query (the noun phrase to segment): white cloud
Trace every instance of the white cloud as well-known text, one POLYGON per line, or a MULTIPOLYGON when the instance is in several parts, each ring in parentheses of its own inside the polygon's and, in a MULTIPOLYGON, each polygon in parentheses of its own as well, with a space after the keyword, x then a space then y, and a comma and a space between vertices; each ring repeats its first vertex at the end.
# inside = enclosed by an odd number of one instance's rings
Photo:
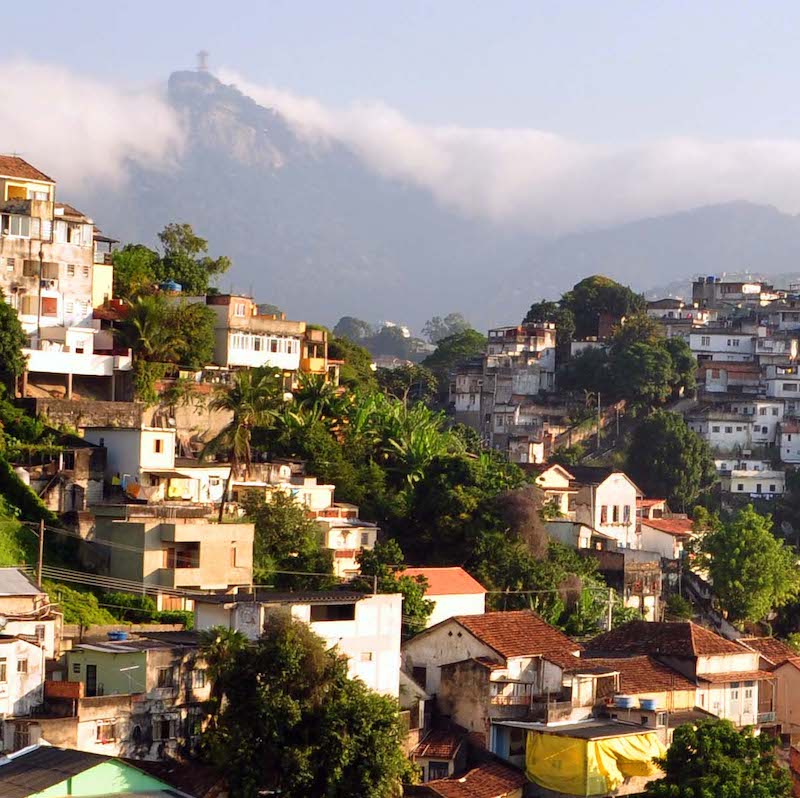
POLYGON ((470 128, 416 124, 382 102, 360 102, 343 109, 330 108, 313 99, 298 96, 275 87, 254 84, 225 69, 219 78, 234 84, 259 103, 276 109, 306 140, 319 142, 338 141, 356 152, 375 172, 428 189, 440 202, 467 214, 525 226, 545 232, 562 232, 583 227, 607 224, 719 202, 742 200, 773 204, 789 212, 800 212, 800 140, 710 140, 675 136, 633 145, 597 145, 534 129, 470 128))
POLYGON ((79 75, 62 67, 21 60, 0 62, 0 153, 15 152, 54 178, 67 192, 84 190, 99 183, 123 186, 127 172, 126 167, 130 160, 157 168, 168 167, 180 151, 183 135, 178 117, 156 90, 135 90, 79 75))

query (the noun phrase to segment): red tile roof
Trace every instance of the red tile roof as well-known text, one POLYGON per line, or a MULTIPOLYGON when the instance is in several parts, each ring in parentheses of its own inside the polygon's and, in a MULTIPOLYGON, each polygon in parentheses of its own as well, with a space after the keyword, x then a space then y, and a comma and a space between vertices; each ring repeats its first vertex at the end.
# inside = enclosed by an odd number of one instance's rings
POLYGON ((408 567, 401 574, 412 577, 421 576, 425 577, 427 581, 426 596, 449 595, 485 594, 487 590, 476 580, 461 567, 408 567))
POLYGON ((526 784, 526 778, 521 771, 506 765, 492 762, 484 764, 469 771, 463 776, 431 781, 423 785, 429 790, 442 798, 503 798, 526 784))
POLYGON ((662 518, 660 519, 643 519, 640 524, 676 537, 686 537, 693 534, 693 522, 689 519, 662 518))
POLYGON ((749 638, 740 638, 739 642, 752 649, 758 652, 762 657, 773 665, 779 665, 790 659, 794 658, 798 656, 797 652, 785 642, 773 637, 753 637, 749 638))
POLYGON ((619 656, 630 654, 671 655, 682 657, 690 657, 732 654, 742 654, 743 648, 740 644, 728 640, 713 632, 691 622, 660 622, 632 621, 609 632, 599 635, 586 644, 587 654, 594 656, 610 655, 619 656))
POLYGON ((697 674, 697 680, 714 684, 727 683, 737 681, 755 681, 763 679, 774 679, 775 677, 771 672, 758 670, 756 671, 748 671, 717 673, 705 673, 697 674))
POLYGON ((477 638, 496 651, 504 658, 534 656, 540 656, 559 665, 571 664, 575 653, 581 651, 581 646, 542 619, 532 609, 508 612, 490 612, 482 615, 464 616, 457 616, 453 619, 477 638))
POLYGON ((0 155, 0 176, 54 183, 55 181, 34 167, 23 159, 16 156, 4 155, 0 155))
POLYGON ((647 656, 633 656, 614 658, 581 658, 577 664, 570 667, 568 672, 578 674, 585 672, 602 672, 594 669, 605 669, 620 673, 620 689, 622 693, 634 695, 653 692, 694 690, 696 684, 678 672, 647 656))
POLYGON ((665 504, 666 500, 662 498, 637 498, 636 503, 637 507, 651 507, 662 504, 665 504))
POLYGON ((433 730, 425 739, 419 743, 412 753, 415 758, 453 759, 464 741, 465 735, 453 731, 433 730))

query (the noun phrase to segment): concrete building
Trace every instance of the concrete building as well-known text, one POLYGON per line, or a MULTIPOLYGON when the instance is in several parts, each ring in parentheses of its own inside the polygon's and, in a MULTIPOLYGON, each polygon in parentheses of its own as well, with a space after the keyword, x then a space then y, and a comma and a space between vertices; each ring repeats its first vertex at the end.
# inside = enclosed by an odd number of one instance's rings
POLYGON ((466 615, 479 615, 485 613, 485 607, 487 590, 460 566, 452 567, 409 567, 402 570, 402 575, 414 578, 423 577, 426 581, 425 598, 433 602, 434 606, 426 627, 433 626, 451 617, 466 615))
POLYGON ((672 516, 655 519, 642 519, 641 524, 641 536, 642 548, 647 551, 654 552, 667 559, 676 560, 683 558, 687 546, 694 536, 692 521, 686 517, 678 517, 672 516))
POLYGON ((715 328, 705 327, 689 332, 689 346, 699 363, 712 360, 716 362, 751 362, 755 360, 757 336, 766 336, 766 328, 759 328, 758 335, 729 328, 715 328))
MULTIPOLYGON (((685 417, 688 427, 705 440, 713 451, 720 454, 748 456, 755 446, 754 437, 755 418, 743 414, 727 412, 712 406, 703 408, 685 417)), ((760 432, 761 425, 759 422, 759 437, 763 438, 760 432)))
POLYGON ((728 494, 732 497, 745 497, 749 499, 764 499, 775 500, 785 493, 785 472, 771 468, 768 462, 758 464, 764 468, 735 467, 750 464, 732 462, 729 470, 720 471, 721 481, 721 489, 724 494, 728 494))
POLYGON ((286 613, 307 624, 325 643, 327 648, 334 648, 347 657, 351 677, 360 679, 374 691, 398 697, 400 682, 400 651, 402 616, 402 596, 398 594, 382 594, 370 595, 356 592, 332 591, 286 593, 258 590, 254 593, 243 591, 227 595, 195 596, 195 629, 204 630, 218 625, 239 630, 252 640, 259 636, 273 613, 286 613))
POLYGON ((94 507, 95 518, 94 535, 82 545, 82 558, 87 566, 92 566, 101 574, 146 585, 149 593, 156 593, 158 609, 184 609, 192 606, 186 596, 187 591, 206 590, 226 590, 252 584, 254 526, 249 523, 215 523, 188 507, 185 512, 178 508, 151 507, 144 505, 107 505, 94 507), (112 544, 92 546, 92 540, 112 544))
POLYGON ((34 584, 23 572, 15 568, 0 568, 0 616, 4 621, 0 629, 3 634, 33 641, 40 647, 46 659, 51 659, 60 655, 60 634, 62 626, 62 615, 58 612, 43 589, 34 584))
POLYGON ((641 549, 641 542, 638 534, 636 512, 637 498, 641 498, 642 492, 625 474, 612 468, 584 466, 570 466, 569 471, 574 478, 571 484, 577 491, 574 500, 575 520, 614 539, 620 548, 641 549))
POLYGON ((704 628, 690 622, 657 623, 642 621, 633 621, 595 638, 586 645, 586 655, 593 657, 616 657, 647 654, 698 684, 696 704, 700 709, 730 721, 739 727, 758 725, 760 694, 772 696, 774 678, 771 674, 760 669, 758 653, 735 641, 730 641, 704 628))
POLYGON ((762 388, 762 369, 758 363, 750 362, 738 362, 728 363, 711 360, 707 360, 699 365, 697 376, 698 391, 700 395, 707 394, 712 396, 722 394, 740 395, 741 394, 756 395, 760 393, 762 388))
POLYGON ((758 308, 766 306, 780 298, 780 294, 776 292, 772 285, 759 281, 727 280, 713 276, 694 280, 692 290, 692 302, 701 308, 715 308, 729 312, 735 308, 758 308))
POLYGON ((781 461, 788 464, 796 464, 800 463, 800 424, 797 420, 789 419, 780 424, 777 432, 780 457, 781 461))

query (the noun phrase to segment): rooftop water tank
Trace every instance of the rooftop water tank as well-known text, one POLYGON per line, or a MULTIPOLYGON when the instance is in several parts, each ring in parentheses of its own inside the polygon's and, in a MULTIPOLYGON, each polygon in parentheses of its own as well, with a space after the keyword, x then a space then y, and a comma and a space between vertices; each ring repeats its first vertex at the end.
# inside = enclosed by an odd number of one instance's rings
POLYGON ((118 630, 114 631, 109 631, 107 634, 108 639, 111 641, 122 641, 127 640, 129 635, 127 631, 123 630, 118 630))
POLYGON ((629 709, 633 708, 635 704, 635 700, 632 696, 622 695, 617 695, 614 699, 614 703, 616 707, 620 708, 629 709))
POLYGON ((640 706, 642 710, 652 711, 656 710, 657 704, 656 699, 640 699, 640 706))
POLYGON ((161 283, 159 287, 163 291, 175 293, 178 293, 182 291, 182 285, 172 280, 168 280, 161 283))

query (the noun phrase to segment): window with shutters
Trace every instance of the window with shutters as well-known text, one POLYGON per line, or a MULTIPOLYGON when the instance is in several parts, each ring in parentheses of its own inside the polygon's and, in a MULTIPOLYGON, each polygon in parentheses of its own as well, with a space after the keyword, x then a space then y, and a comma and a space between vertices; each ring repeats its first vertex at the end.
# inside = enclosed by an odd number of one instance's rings
POLYGON ((55 297, 42 297, 41 304, 41 315, 43 316, 54 317, 58 315, 58 299, 55 297))

